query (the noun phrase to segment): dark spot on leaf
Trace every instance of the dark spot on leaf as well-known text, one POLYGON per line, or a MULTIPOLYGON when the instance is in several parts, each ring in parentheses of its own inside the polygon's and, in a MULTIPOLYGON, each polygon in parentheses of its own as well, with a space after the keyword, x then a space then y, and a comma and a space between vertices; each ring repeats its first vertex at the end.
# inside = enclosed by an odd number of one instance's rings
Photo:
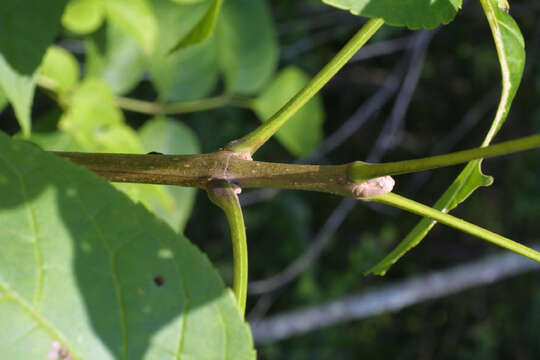
POLYGON ((158 286, 162 286, 164 284, 165 280, 161 275, 159 275, 154 278, 154 283, 158 286))

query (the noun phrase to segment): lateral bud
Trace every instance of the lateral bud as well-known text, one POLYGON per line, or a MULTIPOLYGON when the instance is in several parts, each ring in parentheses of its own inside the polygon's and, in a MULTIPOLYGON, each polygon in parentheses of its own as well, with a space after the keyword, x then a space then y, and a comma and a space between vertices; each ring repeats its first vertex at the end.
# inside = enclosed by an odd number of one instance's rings
POLYGON ((380 177, 374 178, 361 183, 354 185, 352 189, 353 195, 357 198, 367 198, 371 197, 385 194, 391 192, 395 184, 395 180, 390 176, 384 176, 380 177))

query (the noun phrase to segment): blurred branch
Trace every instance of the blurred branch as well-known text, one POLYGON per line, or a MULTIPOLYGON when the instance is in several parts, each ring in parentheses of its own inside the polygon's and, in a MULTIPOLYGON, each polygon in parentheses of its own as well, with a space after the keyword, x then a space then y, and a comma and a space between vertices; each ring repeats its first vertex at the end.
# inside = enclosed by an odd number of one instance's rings
POLYGON ((414 38, 418 35, 411 35, 395 39, 377 42, 366 46, 361 49, 357 53, 350 61, 351 63, 354 62, 361 61, 381 56, 387 55, 403 50, 410 48, 414 42, 414 38))
POLYGON ((432 38, 438 31, 438 29, 429 31, 425 30, 420 31, 415 37, 413 41, 411 58, 410 59, 409 68, 395 102, 391 113, 384 125, 376 142, 372 150, 367 157, 367 162, 376 162, 380 160, 386 151, 392 148, 399 141, 398 136, 398 131, 402 124, 415 91, 423 68, 426 51, 432 38))
POLYGON ((403 75, 406 59, 402 59, 394 68, 392 72, 385 81, 382 87, 372 96, 360 106, 356 110, 353 115, 342 124, 339 128, 326 138, 322 144, 315 150, 313 154, 302 160, 310 162, 314 161, 341 145, 350 137, 355 133, 378 111, 388 102, 398 89, 403 75))
POLYGON ((248 294, 262 294, 272 291, 289 283, 295 279, 314 263, 321 253, 333 235, 358 202, 355 199, 345 198, 340 203, 333 211, 317 234, 309 247, 293 262, 280 272, 266 279, 257 281, 250 282, 248 289, 248 294))
POLYGON ((253 99, 235 97, 228 95, 220 95, 218 96, 212 97, 189 101, 174 103, 163 103, 147 101, 123 97, 117 97, 116 100, 118 106, 125 110, 152 115, 164 115, 188 113, 209 110, 228 105, 231 105, 239 107, 250 108, 252 107, 253 99))
MULTIPOLYGON (((510 277, 540 269, 540 264, 512 253, 493 255, 480 260, 456 266, 446 270, 433 272, 381 287, 367 290, 359 294, 348 296, 323 305, 313 306, 277 315, 258 321, 253 321, 251 325, 254 338, 256 343, 268 343, 312 331, 319 328, 349 321, 355 319, 361 319, 384 313, 396 312, 406 307, 428 300, 440 298, 454 294, 464 290, 494 283, 510 277)), ((540 244, 536 243, 533 248, 540 249, 540 244)))

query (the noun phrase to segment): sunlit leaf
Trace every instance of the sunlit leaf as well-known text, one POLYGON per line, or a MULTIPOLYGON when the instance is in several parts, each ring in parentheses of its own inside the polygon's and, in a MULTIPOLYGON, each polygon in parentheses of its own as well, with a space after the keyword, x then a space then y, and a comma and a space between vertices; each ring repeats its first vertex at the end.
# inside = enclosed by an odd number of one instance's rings
POLYGON ((4 92, 0 86, 0 112, 4 109, 7 104, 7 99, 4 92))
POLYGON ((184 237, 176 233, 141 206, 135 204, 107 183, 86 170, 25 143, 11 140, 4 134, 0 134, 0 238, 1 247, 0 258, 0 350, 3 358, 12 360, 43 359, 62 358, 111 360, 116 359, 255 359, 249 327, 243 321, 231 292, 224 285, 206 257, 184 237))
POLYGON ((24 135, 29 137, 31 130, 31 108, 35 87, 35 75, 25 75, 17 73, 5 60, 1 53, 0 55, 0 85, 4 90, 5 97, 12 105, 18 121, 24 135))
POLYGON ((67 51, 57 46, 51 46, 47 51, 39 70, 39 74, 45 77, 54 84, 55 91, 62 93, 66 93, 76 85, 79 80, 79 65, 75 57, 67 51))
POLYGON ((149 1, 145 0, 105 0, 107 15, 108 19, 116 25, 123 31, 137 41, 141 47, 145 52, 149 53, 153 50, 156 38, 157 25, 153 10, 149 1))
POLYGON ((102 0, 72 0, 67 5, 61 20, 64 27, 70 31, 77 34, 86 34, 91 33, 98 29, 102 23, 105 15, 105 8, 102 0))

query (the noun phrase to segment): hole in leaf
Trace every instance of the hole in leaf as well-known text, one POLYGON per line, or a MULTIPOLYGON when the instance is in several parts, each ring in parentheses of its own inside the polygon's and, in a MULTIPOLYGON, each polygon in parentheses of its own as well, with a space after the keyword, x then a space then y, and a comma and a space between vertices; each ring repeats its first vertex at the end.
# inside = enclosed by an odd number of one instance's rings
POLYGON ((161 275, 159 275, 154 278, 154 283, 158 286, 162 286, 164 284, 165 280, 161 275))

